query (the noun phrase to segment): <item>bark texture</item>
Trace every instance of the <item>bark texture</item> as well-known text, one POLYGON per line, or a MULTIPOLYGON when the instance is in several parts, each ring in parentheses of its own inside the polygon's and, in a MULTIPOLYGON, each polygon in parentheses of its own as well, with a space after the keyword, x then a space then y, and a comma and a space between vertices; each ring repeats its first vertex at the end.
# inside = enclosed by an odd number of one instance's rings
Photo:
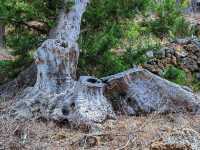
MULTIPOLYGON (((12 114, 18 118, 44 117, 48 119, 60 120, 64 119, 68 119, 69 121, 84 122, 92 123, 95 122, 102 122, 110 114, 112 114, 112 108, 106 100, 106 99, 103 95, 103 84, 101 83, 96 84, 91 82, 85 77, 81 77, 79 81, 75 81, 76 77, 76 69, 78 61, 79 53, 80 51, 77 42, 79 36, 80 30, 81 19, 84 12, 89 1, 87 0, 75 0, 74 6, 67 15, 64 9, 60 12, 58 25, 53 34, 56 38, 47 40, 38 48, 36 57, 37 71, 37 80, 35 86, 32 88, 26 89, 20 97, 21 100, 19 101, 12 111, 11 115, 12 114)), ((97 81, 99 80, 93 79, 91 81, 97 81)))
POLYGON ((103 78, 101 79, 107 84, 106 91, 108 97, 112 97, 113 106, 117 109, 121 111, 130 115, 135 115, 143 113, 149 113, 155 111, 162 113, 175 112, 185 112, 200 113, 200 99, 191 92, 184 89, 180 86, 159 77, 142 68, 134 68, 127 71, 111 76, 103 78))
POLYGON ((61 10, 58 20, 58 25, 56 29, 52 31, 52 37, 43 42, 43 44, 38 48, 36 56, 37 72, 37 80, 34 87, 28 88, 18 97, 19 101, 12 109, 11 114, 17 118, 43 118, 56 120, 60 121, 65 120, 77 124, 82 123, 87 124, 100 123, 109 118, 115 118, 115 114, 112 108, 114 105, 115 110, 124 112, 130 115, 135 115, 142 113, 148 113, 153 111, 157 111, 162 113, 171 112, 183 112, 187 111, 195 113, 198 113, 200 109, 200 100, 195 95, 175 84, 161 78, 151 73, 144 69, 138 68, 134 68, 124 72, 111 76, 103 78, 101 80, 88 76, 81 76, 77 82, 76 79, 76 70, 80 51, 77 42, 80 32, 81 19, 89 0, 74 0, 75 4, 67 15, 64 9, 61 10), (107 98, 104 95, 106 92, 107 98))
POLYGON ((115 114, 112 110, 112 106, 111 105, 103 94, 104 90, 104 85, 101 80, 88 76, 81 76, 77 84, 76 85, 75 90, 72 96, 70 102, 68 99, 65 103, 62 110, 64 115, 66 115, 68 120, 73 122, 75 118, 77 122, 89 123, 89 124, 93 122, 96 123, 100 123, 107 119, 108 118, 115 118, 115 114))

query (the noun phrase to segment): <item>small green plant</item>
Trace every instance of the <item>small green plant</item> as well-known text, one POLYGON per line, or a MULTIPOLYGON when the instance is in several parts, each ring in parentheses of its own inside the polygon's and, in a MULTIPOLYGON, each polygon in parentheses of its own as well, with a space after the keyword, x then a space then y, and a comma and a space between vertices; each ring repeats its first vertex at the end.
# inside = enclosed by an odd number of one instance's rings
POLYGON ((186 85, 188 83, 187 79, 187 75, 185 71, 181 69, 177 68, 173 66, 170 66, 164 71, 163 76, 163 77, 175 83, 182 85, 186 85))
POLYGON ((12 69, 10 67, 12 63, 11 61, 0 61, 0 84, 1 84, 7 81, 10 76, 11 72, 10 74, 11 71, 8 71, 12 69))
POLYGON ((197 76, 193 75, 193 79, 191 83, 192 87, 194 91, 200 91, 200 81, 195 77, 197 76))
POLYGON ((75 4, 74 0, 69 0, 66 2, 65 9, 66 13, 68 13, 74 5, 75 4))
POLYGON ((152 13, 153 14, 155 15, 154 19, 152 19, 148 22, 144 23, 151 29, 151 32, 155 34, 158 37, 162 39, 164 37, 177 37, 175 36, 181 37, 188 36, 192 35, 193 32, 189 25, 185 20, 185 19, 182 14, 182 10, 183 10, 186 4, 184 3, 179 3, 181 4, 177 5, 176 1, 168 0, 164 0, 161 2, 152 1, 152 5, 149 6, 152 13))

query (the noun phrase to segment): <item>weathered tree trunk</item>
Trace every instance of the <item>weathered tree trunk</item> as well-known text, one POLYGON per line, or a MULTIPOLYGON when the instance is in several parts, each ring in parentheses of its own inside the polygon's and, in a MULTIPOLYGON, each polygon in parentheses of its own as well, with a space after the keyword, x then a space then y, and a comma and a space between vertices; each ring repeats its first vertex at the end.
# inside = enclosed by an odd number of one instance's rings
POLYGON ((77 84, 76 85, 74 93, 72 96, 71 101, 67 100, 64 105, 63 110, 65 115, 68 115, 68 120, 71 121, 76 121, 73 119, 78 119, 77 122, 84 122, 82 123, 88 122, 89 124, 93 122, 98 123, 102 122, 108 118, 115 118, 115 114, 113 113, 111 104, 107 101, 106 96, 105 98, 103 94, 104 92, 104 85, 101 80, 88 76, 81 76, 77 84))
POLYGON ((200 11, 200 1, 198 0, 191 0, 191 6, 194 13, 199 13, 200 11))
POLYGON ((131 115, 135 115, 145 113, 149 113, 155 111, 162 113, 173 112, 185 112, 200 113, 200 99, 191 92, 184 89, 180 86, 159 77, 155 75, 144 69, 138 68, 134 68, 127 71, 111 76, 103 78, 101 79, 107 84, 106 88, 106 92, 108 97, 112 97, 111 102, 112 100, 115 110, 131 115))
POLYGON ((89 0, 75 0, 74 6, 67 15, 64 9, 60 12, 58 25, 53 34, 56 38, 47 40, 38 48, 36 57, 37 71, 37 80, 35 86, 24 91, 24 92, 20 98, 21 99, 13 109, 11 114, 12 114, 19 118, 44 117, 48 119, 60 120, 67 119, 71 122, 81 123, 81 122, 90 124, 103 121, 110 116, 114 116, 111 105, 107 101, 103 94, 103 84, 99 82, 100 83, 93 83, 94 80, 97 81, 99 80, 82 77, 77 83, 76 78, 76 70, 80 51, 77 42, 79 35, 80 31, 81 17, 85 10, 89 0))
POLYGON ((82 77, 76 82, 76 70, 80 51, 77 42, 79 36, 80 30, 81 19, 89 0, 75 0, 74 6, 67 15, 64 9, 62 9, 59 16, 58 26, 52 32, 51 38, 47 40, 38 48, 36 57, 37 71, 37 81, 33 88, 28 88, 17 98, 21 100, 13 107, 11 114, 18 118, 24 118, 41 117, 60 121, 66 119, 69 121, 77 124, 82 123, 90 124, 102 122, 108 118, 115 118, 115 113, 113 112, 112 105, 116 111, 122 111, 130 115, 145 113, 156 111, 163 113, 170 112, 183 112, 187 111, 195 113, 199 113, 200 109, 200 100, 192 93, 175 84, 161 78, 143 69, 136 68, 111 76, 103 78, 99 80, 93 77, 82 77), (102 94, 106 92, 107 98, 102 94), (106 91, 103 90, 106 86, 106 91))

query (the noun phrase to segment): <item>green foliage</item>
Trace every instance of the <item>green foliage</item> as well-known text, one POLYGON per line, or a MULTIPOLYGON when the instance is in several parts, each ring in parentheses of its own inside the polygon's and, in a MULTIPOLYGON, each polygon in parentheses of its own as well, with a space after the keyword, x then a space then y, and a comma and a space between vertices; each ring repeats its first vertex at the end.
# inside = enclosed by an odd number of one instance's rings
POLYGON ((200 82, 196 80, 195 79, 192 83, 193 90, 196 91, 200 91, 200 82))
POLYGON ((178 36, 188 36, 193 33, 188 24, 184 19, 181 12, 181 9, 187 6, 185 0, 181 1, 181 5, 177 6, 176 1, 166 0, 159 2, 152 0, 100 0, 92 0, 85 14, 82 23, 82 27, 83 31, 80 38, 80 43, 82 50, 79 66, 79 72, 83 74, 90 74, 99 76, 103 76, 115 73, 121 71, 134 65, 143 63, 148 60, 145 55, 146 51, 159 49, 162 43, 163 38, 169 39, 178 36), (119 54, 118 49, 124 50, 124 54, 119 54))
POLYGON ((161 38, 168 36, 176 37, 177 36, 179 37, 190 36, 194 33, 191 29, 189 25, 185 20, 182 14, 183 6, 184 8, 185 4, 186 3, 182 2, 182 5, 177 5, 176 1, 168 0, 164 0, 160 3, 157 2, 152 0, 151 2, 150 9, 154 15, 154 19, 153 19, 146 23, 149 28, 150 28, 152 33, 161 38))
POLYGON ((173 37, 184 37, 191 36, 195 34, 195 28, 192 27, 192 25, 191 27, 189 23, 185 21, 184 17, 177 17, 176 19, 175 17, 174 23, 170 30, 171 36, 171 37, 175 38, 173 37))
POLYGON ((21 71, 26 67, 30 65, 33 60, 31 53, 37 48, 46 37, 49 31, 55 24, 55 20, 59 9, 61 5, 61 0, 54 1, 52 0, 36 0, 32 1, 20 0, 0 0, 0 22, 4 24, 7 28, 5 43, 6 41, 6 46, 13 50, 12 54, 17 57, 14 62, 3 64, 4 70, 0 70, 0 74, 5 72, 9 72, 7 79, 14 77, 21 71), (27 23, 32 21, 37 22, 43 25, 43 27, 37 26, 39 27, 32 27, 27 23))
MULTIPOLYGON (((79 64, 80 73, 84 74, 88 74, 97 75, 98 77, 118 72, 123 70, 126 69, 126 66, 121 59, 120 56, 118 56, 113 52, 110 50, 118 44, 119 40, 119 38, 122 34, 117 25, 112 25, 106 30, 108 31, 102 31, 95 34, 97 35, 88 35, 88 40, 81 41, 81 45, 86 47, 81 54, 79 64), (94 39, 90 36, 95 36, 95 41, 92 40, 94 39)), ((81 48, 84 49, 84 47, 81 48)))
POLYGON ((7 81, 8 78, 12 77, 11 68, 9 67, 13 64, 12 63, 11 61, 0 61, 0 84, 1 84, 7 81))
POLYGON ((138 43, 138 47, 137 48, 133 48, 129 47, 126 51, 123 56, 123 59, 129 67, 131 67, 135 65, 137 65, 144 64, 147 60, 148 62, 148 59, 145 54, 146 54, 146 52, 150 50, 155 51, 160 48, 160 45, 158 44, 153 44, 151 45, 147 43, 148 44, 143 45, 138 43))
POLYGON ((192 81, 191 84, 194 91, 200 91, 200 83, 199 79, 197 79, 196 75, 193 75, 192 81))
POLYGON ((73 5, 74 7, 74 0, 68 0, 66 3, 65 9, 66 13, 69 12, 72 7, 73 5))
POLYGON ((95 75, 99 77, 108 75, 122 71, 130 67, 125 58, 124 54, 120 54, 119 49, 126 51, 127 47, 127 42, 129 43, 133 42, 133 39, 138 39, 139 36, 144 32, 145 28, 143 28, 138 24, 134 21, 135 14, 140 11, 144 11, 148 5, 149 1, 147 0, 100 0, 92 0, 84 16, 81 29, 84 31, 86 31, 81 34, 79 42, 81 46, 82 51, 79 63, 79 70, 81 74, 90 74, 95 75))
POLYGON ((177 68, 173 66, 168 67, 165 71, 164 70, 163 77, 171 81, 181 85, 186 85, 188 81, 187 80, 187 75, 185 71, 181 69, 177 68))
MULTIPOLYGON (((175 1, 169 0, 164 0, 161 2, 154 0, 91 0, 86 12, 82 20, 81 33, 79 43, 82 50, 79 62, 78 70, 80 74, 86 74, 95 75, 99 77, 108 75, 122 71, 136 64, 144 63, 147 59, 145 55, 146 51, 159 49, 162 44, 162 39, 165 38, 169 40, 177 36, 188 36, 194 33, 193 31, 183 17, 180 10, 187 5, 187 0, 182 0, 180 5, 178 6, 175 1)), ((7 29, 8 29, 6 37, 6 45, 15 50, 13 53, 17 58, 13 63, 3 64, 4 68, 9 72, 13 72, 12 77, 14 76, 24 68, 30 64, 32 60, 32 54, 35 50, 47 36, 47 34, 52 27, 55 26, 55 19, 61 6, 61 0, 35 0, 31 1, 21 0, 0 0, 0 21, 5 24, 7 29), (36 21, 44 24, 43 31, 30 28, 25 24, 30 21, 36 21)), ((68 12, 74 4, 74 0, 71 0, 67 2, 65 9, 68 12)))

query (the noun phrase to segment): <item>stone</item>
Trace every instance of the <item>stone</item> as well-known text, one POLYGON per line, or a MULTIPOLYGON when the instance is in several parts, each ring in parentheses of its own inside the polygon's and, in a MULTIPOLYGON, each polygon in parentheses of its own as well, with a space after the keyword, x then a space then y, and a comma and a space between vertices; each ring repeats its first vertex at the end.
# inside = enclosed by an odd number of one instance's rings
POLYGON ((171 58, 172 56, 172 54, 171 53, 167 53, 166 56, 167 58, 171 58))
POLYGON ((197 61, 194 60, 188 57, 181 59, 181 62, 180 63, 182 64, 183 68, 186 68, 192 71, 198 71, 199 69, 197 62, 197 61))
POLYGON ((151 150, 192 150, 191 146, 186 144, 168 144, 161 142, 155 142, 151 144, 150 149, 151 150))
POLYGON ((197 74, 196 72, 196 77, 199 82, 200 80, 200 72, 198 72, 197 74))
POLYGON ((187 57, 188 53, 184 51, 175 51, 175 55, 177 58, 178 59, 184 58, 187 57))
POLYGON ((193 53, 198 52, 199 51, 199 47, 198 47, 194 44, 189 44, 185 46, 184 45, 184 49, 188 51, 186 52, 193 53))
POLYGON ((155 52, 155 56, 158 58, 165 58, 166 56, 166 49, 168 48, 165 47, 161 49, 160 50, 155 52))
POLYGON ((154 56, 154 52, 152 51, 148 51, 147 50, 146 55, 148 58, 153 58, 154 56))
POLYGON ((199 150, 200 148, 200 134, 192 129, 186 128, 182 128, 184 129, 179 129, 174 131, 164 138, 163 141, 164 143, 168 144, 185 145, 185 146, 187 145, 189 150, 191 149, 192 150, 199 150))
POLYGON ((195 55, 191 55, 189 56, 192 60, 197 61, 198 57, 195 55))
POLYGON ((190 43, 191 42, 191 38, 177 38, 175 41, 175 43, 182 45, 185 45, 190 43))
POLYGON ((171 61, 173 65, 177 65, 177 60, 175 56, 172 56, 171 61))

